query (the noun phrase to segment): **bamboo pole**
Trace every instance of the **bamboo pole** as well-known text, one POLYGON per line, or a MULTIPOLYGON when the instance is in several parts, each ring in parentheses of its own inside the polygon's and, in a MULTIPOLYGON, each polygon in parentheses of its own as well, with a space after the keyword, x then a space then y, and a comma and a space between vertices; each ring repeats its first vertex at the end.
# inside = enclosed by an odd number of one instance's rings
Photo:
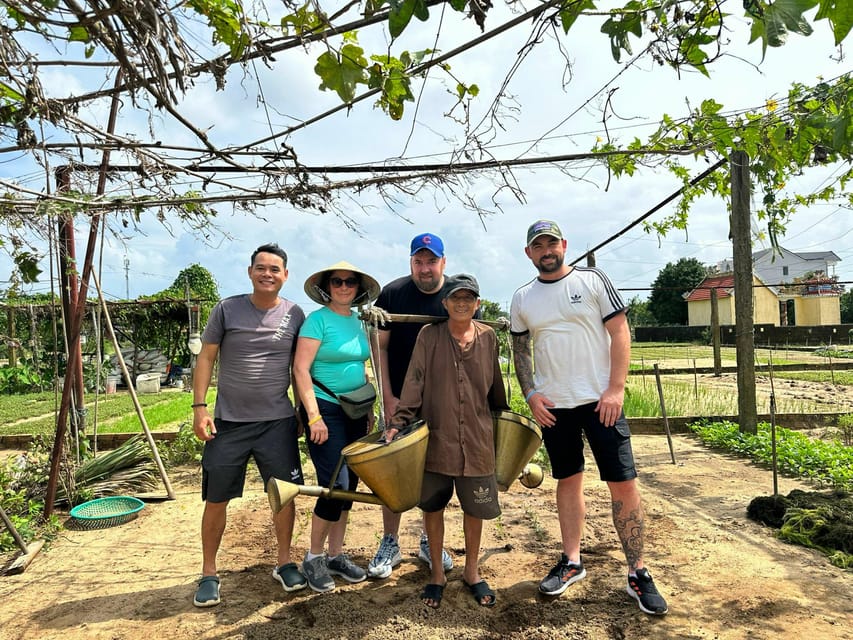
POLYGON ((664 398, 660 376, 660 372, 658 363, 654 363, 654 368, 663 420, 672 462, 674 464, 676 464, 676 459, 670 430, 665 405, 664 398))
POLYGON ((102 308, 107 331, 115 350, 119 366, 128 383, 128 389, 145 435, 166 489, 168 498, 174 500, 175 495, 152 434, 146 420, 135 389, 135 384, 131 381, 111 320, 101 289, 99 279, 93 270, 91 276, 95 285, 102 308))

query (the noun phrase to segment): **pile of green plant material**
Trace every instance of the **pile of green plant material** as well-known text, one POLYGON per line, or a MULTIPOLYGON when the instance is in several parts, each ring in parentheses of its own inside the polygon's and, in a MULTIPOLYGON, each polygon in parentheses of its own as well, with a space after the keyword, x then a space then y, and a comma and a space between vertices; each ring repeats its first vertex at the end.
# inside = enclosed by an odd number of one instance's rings
POLYGON ((747 514, 749 518, 779 530, 778 536, 787 541, 816 549, 826 554, 833 565, 846 569, 853 569, 853 495, 839 490, 828 492, 808 492, 800 490, 794 490, 786 496, 781 495, 756 497, 749 504, 747 514))

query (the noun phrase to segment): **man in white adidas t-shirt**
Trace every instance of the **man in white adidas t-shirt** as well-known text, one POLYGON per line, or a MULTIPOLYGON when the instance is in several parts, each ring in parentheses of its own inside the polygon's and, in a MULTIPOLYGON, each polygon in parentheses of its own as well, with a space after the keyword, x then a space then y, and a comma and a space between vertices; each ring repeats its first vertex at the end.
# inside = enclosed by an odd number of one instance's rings
POLYGON ((567 244, 557 223, 542 219, 529 226, 525 251, 538 272, 538 277, 516 290, 511 303, 511 328, 516 374, 533 416, 543 429, 543 440, 551 463, 553 476, 558 480, 556 495, 562 542, 562 557, 539 585, 540 593, 557 596, 586 575, 579 551, 585 516, 583 488, 584 455, 582 433, 586 436, 602 477, 611 492, 613 520, 628 563, 627 590, 646 614, 664 615, 668 608, 643 563, 644 515, 637 483, 628 425, 622 409, 630 355, 630 334, 624 301, 606 275, 596 268, 570 267, 564 263, 567 244))

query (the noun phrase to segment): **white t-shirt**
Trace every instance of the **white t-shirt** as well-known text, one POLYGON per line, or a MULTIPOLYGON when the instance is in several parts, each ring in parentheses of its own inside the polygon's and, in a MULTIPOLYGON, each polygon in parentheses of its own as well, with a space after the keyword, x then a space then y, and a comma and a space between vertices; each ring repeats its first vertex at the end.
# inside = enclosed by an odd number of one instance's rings
POLYGON ((520 287, 513 295, 511 306, 511 333, 515 335, 530 334, 533 344, 535 389, 555 403, 556 408, 571 408, 598 401, 608 386, 610 373, 610 336, 603 323, 627 308, 618 292, 606 275, 596 268, 574 267, 565 277, 554 281, 544 281, 537 278, 520 287))

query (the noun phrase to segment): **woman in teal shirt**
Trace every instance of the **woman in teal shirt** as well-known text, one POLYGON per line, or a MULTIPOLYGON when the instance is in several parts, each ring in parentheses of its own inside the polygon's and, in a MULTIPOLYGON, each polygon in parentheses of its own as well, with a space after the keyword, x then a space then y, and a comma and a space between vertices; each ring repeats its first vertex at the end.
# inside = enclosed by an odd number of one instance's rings
MULTIPOLYGON (((301 416, 307 428, 308 447, 319 485, 328 487, 344 447, 367 433, 374 422, 372 412, 363 418, 352 419, 344 413, 336 397, 314 383, 318 382, 334 394, 344 394, 358 388, 366 382, 365 362, 370 355, 368 338, 354 306, 361 306, 376 299, 381 288, 374 278, 346 262, 340 262, 310 276, 303 287, 310 298, 324 306, 308 315, 300 331, 294 358, 293 375, 301 400, 301 416)), ((360 582, 366 578, 365 571, 353 563, 347 554, 343 554, 343 544, 351 501, 318 497, 312 519, 310 548, 302 564, 302 570, 311 588, 319 593, 335 589, 334 574, 350 582, 360 582), (328 554, 323 553, 328 540, 328 554)), ((345 466, 341 470, 335 486, 354 492, 359 478, 345 466)))

